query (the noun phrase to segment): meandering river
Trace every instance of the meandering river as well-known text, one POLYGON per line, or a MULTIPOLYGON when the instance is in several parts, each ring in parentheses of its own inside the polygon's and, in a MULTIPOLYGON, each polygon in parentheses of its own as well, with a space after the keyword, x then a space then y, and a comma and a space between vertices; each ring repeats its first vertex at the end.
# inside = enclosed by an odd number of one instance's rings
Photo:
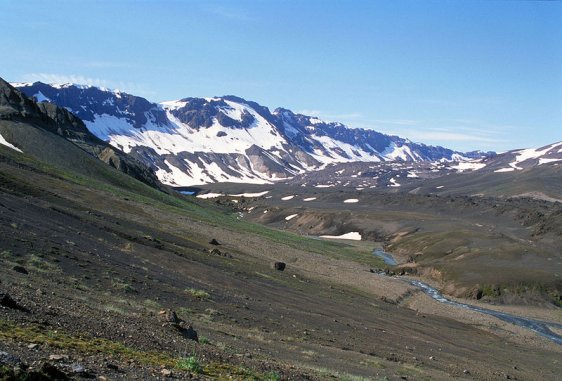
MULTIPOLYGON (((457 302, 446 298, 436 289, 420 281, 403 278, 401 279, 418 288, 423 292, 435 300, 455 307, 462 308, 493 316, 507 322, 530 330, 562 346, 562 337, 549 328, 562 329, 562 324, 537 320, 518 316, 468 304, 457 302)), ((379 248, 373 251, 373 254, 381 258, 389 265, 396 265, 397 263, 392 254, 383 251, 379 248)))

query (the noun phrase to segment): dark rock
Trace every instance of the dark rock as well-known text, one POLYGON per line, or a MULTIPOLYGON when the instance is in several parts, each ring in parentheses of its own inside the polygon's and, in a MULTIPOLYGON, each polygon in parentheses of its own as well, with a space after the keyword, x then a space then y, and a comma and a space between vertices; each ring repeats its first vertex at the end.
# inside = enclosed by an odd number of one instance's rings
POLYGON ((396 275, 395 272, 388 269, 385 269, 384 274, 388 276, 394 276, 396 275))
POLYGON ((53 365, 47 362, 41 366, 39 378, 34 378, 31 373, 29 379, 36 380, 68 380, 68 376, 63 372, 53 365))
POLYGON ((85 367, 81 364, 77 363, 72 363, 74 364, 71 364, 70 368, 73 374, 84 376, 88 375, 88 373, 85 367))
POLYGON ((107 362, 106 367, 109 369, 117 371, 119 368, 118 366, 112 363, 108 363, 107 362))
POLYGON ((213 240, 212 238, 210 242, 209 240, 209 244, 214 245, 220 245, 220 244, 214 237, 213 240))
POLYGON ((286 267, 286 264, 283 262, 275 262, 273 267, 275 268, 273 269, 280 271, 284 271, 286 267))
POLYGON ((388 298, 384 295, 380 297, 380 300, 385 303, 392 304, 396 304, 396 301, 393 300, 388 298))
POLYGON ((16 366, 22 363, 22 362, 19 358, 4 351, 0 351, 0 365, 16 366))
POLYGON ((169 326, 175 329, 181 333, 185 338, 199 342, 198 335, 191 325, 187 324, 184 320, 180 319, 174 311, 170 310, 162 310, 159 314, 164 322, 163 326, 169 326))
POLYGON ((386 360, 389 361, 394 362, 398 362, 400 361, 398 357, 395 353, 390 353, 390 355, 386 357, 386 360))
POLYGON ((11 309, 19 310, 25 312, 31 312, 27 308, 21 305, 16 301, 7 293, 0 293, 0 305, 11 309))
POLYGON ((172 324, 179 324, 181 321, 177 316, 176 312, 171 310, 164 310, 159 313, 162 319, 165 323, 172 324))
POLYGON ((214 249, 209 250, 209 252, 211 255, 215 255, 222 256, 222 252, 218 249, 216 248, 212 248, 214 249))
POLYGON ((475 289, 473 292, 473 298, 480 300, 483 296, 483 290, 481 289, 475 289))
POLYGON ((12 269, 17 272, 23 274, 27 275, 28 273, 28 271, 22 266, 17 265, 12 268, 12 269))
POLYGON ((198 342, 199 342, 198 335, 191 325, 190 325, 182 331, 185 338, 198 342))

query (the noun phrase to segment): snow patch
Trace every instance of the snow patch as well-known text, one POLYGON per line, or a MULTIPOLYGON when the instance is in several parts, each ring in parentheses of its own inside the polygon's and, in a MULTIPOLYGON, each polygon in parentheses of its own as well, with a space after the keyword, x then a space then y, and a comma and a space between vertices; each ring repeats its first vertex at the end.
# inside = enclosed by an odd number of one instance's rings
POLYGON ((456 165, 451 167, 451 169, 454 169, 460 172, 462 172, 470 170, 478 170, 486 166, 486 164, 479 162, 460 162, 456 165))
POLYGON ((303 199, 303 201, 308 202, 308 201, 312 201, 318 199, 315 197, 311 197, 303 199))
POLYGON ((556 144, 547 146, 542 149, 527 149, 516 151, 517 155, 514 161, 508 164, 513 168, 520 170, 524 168, 519 167, 518 164, 526 161, 532 159, 538 159, 547 153, 555 147, 562 143, 558 143, 556 144))
POLYGON ((509 168, 503 168, 493 171, 496 173, 510 172, 515 171, 515 168, 511 167, 507 167, 509 168))
POLYGON ((360 241, 362 238, 360 233, 358 232, 348 232, 350 233, 346 233, 339 236, 324 235, 320 236, 321 238, 334 239, 338 239, 355 240, 360 241))
POLYGON ((402 185, 400 184, 399 184, 395 178, 391 178, 390 181, 390 187, 399 187, 402 185))
POLYGON ((286 201, 293 199, 295 196, 293 195, 289 195, 291 196, 286 196, 281 198, 281 200, 286 201))
POLYGON ((268 191, 262 191, 264 192, 254 193, 249 193, 233 194, 229 194, 229 196, 236 197, 245 197, 249 198, 254 197, 259 197, 263 196, 268 193, 270 192, 268 191))
POLYGON ((554 159, 546 158, 543 158, 539 159, 539 165, 555 162, 562 161, 562 159, 558 159, 552 158, 554 159))
POLYGON ((0 144, 1 144, 8 147, 21 153, 23 153, 23 151, 18 148, 7 141, 6 141, 4 137, 0 134, 0 144))
POLYGON ((204 199, 215 198, 225 196, 224 194, 218 193, 208 193, 204 194, 195 196, 198 198, 204 199))
POLYGON ((285 216, 285 220, 289 221, 290 220, 299 215, 297 214, 294 214, 290 215, 286 217, 285 216))
POLYGON ((346 203, 357 203, 360 201, 357 199, 347 199, 342 202, 346 203))
POLYGON ((38 102, 50 102, 51 100, 47 97, 40 91, 33 96, 37 101, 38 102))

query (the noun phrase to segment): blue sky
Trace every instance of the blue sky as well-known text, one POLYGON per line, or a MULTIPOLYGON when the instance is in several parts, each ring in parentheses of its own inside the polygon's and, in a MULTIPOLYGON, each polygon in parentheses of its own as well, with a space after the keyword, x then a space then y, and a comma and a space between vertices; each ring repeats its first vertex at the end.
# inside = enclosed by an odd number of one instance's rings
POLYGON ((329 1, 233 1, 119 1, 18 1, 0 0, 0 45, 3 53, 0 65, 0 76, 9 81, 75 82, 121 89, 154 101, 233 94, 273 108, 282 107, 363 128, 370 128, 429 144, 436 144, 460 150, 502 150, 545 145, 562 139, 562 1, 329 1))

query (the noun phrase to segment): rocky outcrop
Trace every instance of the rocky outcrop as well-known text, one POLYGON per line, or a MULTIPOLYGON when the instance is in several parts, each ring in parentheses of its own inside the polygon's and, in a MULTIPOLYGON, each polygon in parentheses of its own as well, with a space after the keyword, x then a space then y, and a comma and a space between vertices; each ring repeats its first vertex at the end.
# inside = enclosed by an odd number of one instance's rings
MULTIPOLYGON (((0 120, 5 120, 24 123, 33 125, 58 135, 70 141, 91 155, 101 160, 115 168, 157 189, 161 186, 153 170, 141 162, 133 158, 92 134, 85 125, 83 121, 66 109, 49 102, 35 102, 0 78, 0 120)), ((44 90, 44 86, 39 85, 44 90)))

